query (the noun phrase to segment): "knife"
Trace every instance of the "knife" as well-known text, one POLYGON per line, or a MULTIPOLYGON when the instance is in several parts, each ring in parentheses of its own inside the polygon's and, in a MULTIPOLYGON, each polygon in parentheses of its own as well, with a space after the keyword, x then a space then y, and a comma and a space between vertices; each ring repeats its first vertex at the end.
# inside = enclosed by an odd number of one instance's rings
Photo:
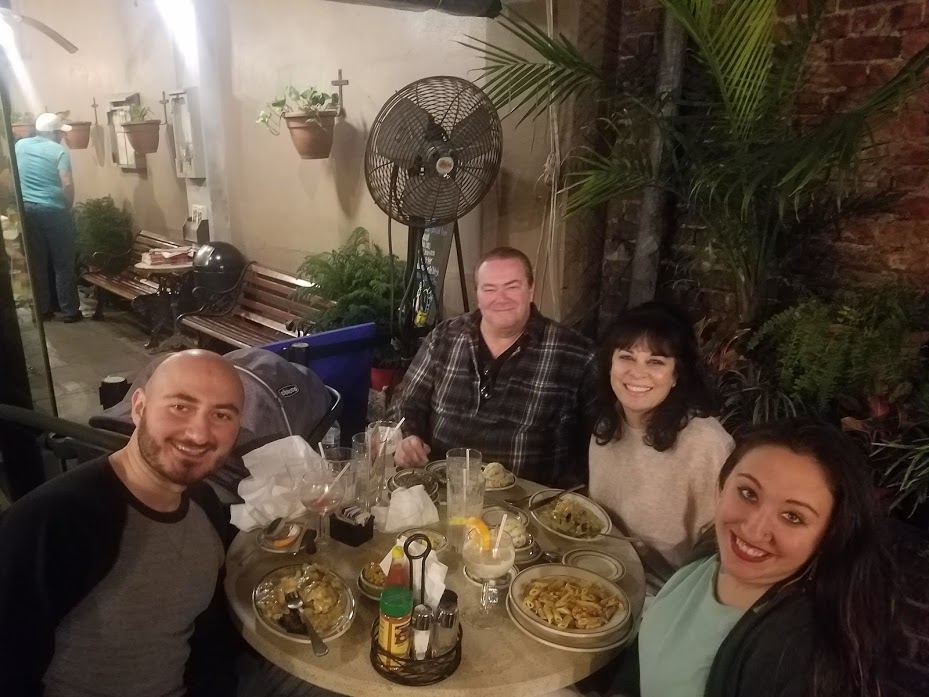
POLYGON ((578 484, 558 493, 557 494, 536 502, 531 505, 528 509, 529 513, 556 501, 569 493, 575 492, 585 487, 585 484, 578 484))

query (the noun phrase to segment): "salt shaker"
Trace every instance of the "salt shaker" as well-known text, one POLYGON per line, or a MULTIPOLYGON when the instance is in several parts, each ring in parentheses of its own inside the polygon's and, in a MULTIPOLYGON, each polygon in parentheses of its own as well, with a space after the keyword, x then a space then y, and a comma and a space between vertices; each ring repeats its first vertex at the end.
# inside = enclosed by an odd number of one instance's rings
POLYGON ((419 604, 413 610, 412 619, 413 641, 413 655, 416 660, 423 660, 426 658, 429 649, 433 620, 432 610, 427 606, 423 604, 419 604))
POLYGON ((454 649, 458 641, 458 632, 459 614, 457 593, 447 589, 443 594, 439 604, 434 625, 432 644, 432 656, 442 655, 454 649))

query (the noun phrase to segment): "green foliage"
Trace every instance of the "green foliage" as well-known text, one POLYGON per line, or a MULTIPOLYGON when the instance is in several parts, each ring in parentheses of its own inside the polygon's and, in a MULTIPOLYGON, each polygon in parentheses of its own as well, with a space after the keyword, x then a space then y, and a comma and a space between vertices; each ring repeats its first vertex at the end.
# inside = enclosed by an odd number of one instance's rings
POLYGON ((929 501, 929 430, 926 423, 903 432, 894 442, 879 443, 872 459, 883 456, 891 459, 879 476, 878 483, 895 491, 894 498, 891 503, 892 508, 902 507, 910 515, 920 506, 929 501))
POLYGON ((891 403, 900 401, 911 392, 918 370, 918 346, 912 339, 913 332, 926 327, 926 303, 924 297, 898 286, 886 286, 872 291, 859 293, 842 300, 831 301, 813 299, 775 315, 754 335, 748 346, 749 351, 762 347, 773 353, 777 385, 787 393, 794 394, 824 410, 835 406, 840 399, 847 398, 864 401, 877 396, 885 398, 891 403))
POLYGON ((314 287, 297 289, 295 296, 303 301, 314 295, 337 302, 334 306, 323 311, 318 316, 305 318, 303 329, 314 333, 369 322, 375 322, 380 346, 375 356, 375 363, 384 367, 398 359, 390 347, 391 333, 391 317, 395 316, 403 291, 404 262, 384 253, 379 246, 371 242, 367 230, 360 227, 354 230, 347 241, 339 248, 332 251, 308 255, 299 268, 298 276, 312 283, 314 287), (393 298, 391 298, 391 282, 393 286, 393 298))
POLYGON ((150 108, 140 105, 132 104, 129 108, 129 123, 143 122, 149 119, 151 112, 150 108))
POLYGON ((76 228, 76 243, 80 261, 86 265, 99 266, 108 270, 118 270, 127 263, 133 237, 132 217, 128 211, 118 208, 110 195, 102 198, 89 199, 77 204, 74 208, 74 216, 76 228))
POLYGON ((486 59, 482 83, 496 104, 509 115, 522 110, 524 118, 535 118, 573 98, 591 95, 606 103, 612 127, 600 129, 604 142, 597 148, 582 148, 574 159, 575 170, 569 177, 567 209, 572 212, 585 210, 645 186, 660 186, 671 192, 679 209, 687 211, 702 226, 695 263, 710 259, 736 297, 742 322, 760 321, 774 281, 785 277, 814 231, 826 229, 852 216, 873 213, 878 200, 887 203, 885 191, 875 197, 855 196, 860 166, 875 157, 874 129, 894 116, 903 100, 926 88, 929 46, 919 51, 887 82, 856 107, 832 114, 815 125, 794 116, 794 104, 807 82, 806 56, 828 0, 810 0, 807 13, 786 26, 779 22, 776 0, 659 0, 682 26, 691 45, 682 94, 653 95, 636 88, 635 75, 604 76, 564 36, 552 37, 510 8, 501 24, 536 55, 526 58, 499 46, 471 38, 467 45, 486 59), (657 131, 664 135, 663 168, 655 168, 647 134, 657 131))
POLYGON ((337 113, 340 107, 338 93, 324 93, 311 86, 302 91, 289 84, 285 89, 284 96, 276 97, 260 111, 255 123, 264 124, 273 135, 278 135, 280 131, 280 123, 285 114, 297 113, 307 115, 307 122, 318 122, 320 113, 326 112, 337 113))
POLYGON ((779 388, 758 364, 746 361, 743 366, 726 370, 716 377, 715 389, 720 401, 720 421, 732 434, 737 435, 748 428, 772 421, 799 416, 806 413, 806 406, 800 398, 779 388))

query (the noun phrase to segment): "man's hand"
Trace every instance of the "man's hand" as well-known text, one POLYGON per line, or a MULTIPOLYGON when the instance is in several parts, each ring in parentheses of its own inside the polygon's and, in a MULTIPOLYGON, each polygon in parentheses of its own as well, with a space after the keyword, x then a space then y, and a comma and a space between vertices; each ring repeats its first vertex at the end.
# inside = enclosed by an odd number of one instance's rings
POLYGON ((398 468, 404 468, 421 467, 428 463, 428 456, 432 449, 427 445, 417 436, 408 436, 402 440, 398 446, 394 457, 395 463, 398 468))

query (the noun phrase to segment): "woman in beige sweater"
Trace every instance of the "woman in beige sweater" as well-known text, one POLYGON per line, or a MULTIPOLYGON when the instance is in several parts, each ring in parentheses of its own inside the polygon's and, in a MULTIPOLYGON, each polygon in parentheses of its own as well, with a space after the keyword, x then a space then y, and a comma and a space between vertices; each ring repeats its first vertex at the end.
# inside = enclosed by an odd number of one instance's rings
POLYGON ((627 311, 612 326, 599 350, 600 413, 589 448, 589 489, 592 497, 608 511, 617 527, 644 542, 639 551, 647 568, 656 576, 666 579, 670 572, 680 568, 690 556, 700 532, 713 518, 718 474, 734 443, 717 419, 712 417, 712 399, 701 369, 696 337, 684 311, 672 305, 652 301, 627 311))

